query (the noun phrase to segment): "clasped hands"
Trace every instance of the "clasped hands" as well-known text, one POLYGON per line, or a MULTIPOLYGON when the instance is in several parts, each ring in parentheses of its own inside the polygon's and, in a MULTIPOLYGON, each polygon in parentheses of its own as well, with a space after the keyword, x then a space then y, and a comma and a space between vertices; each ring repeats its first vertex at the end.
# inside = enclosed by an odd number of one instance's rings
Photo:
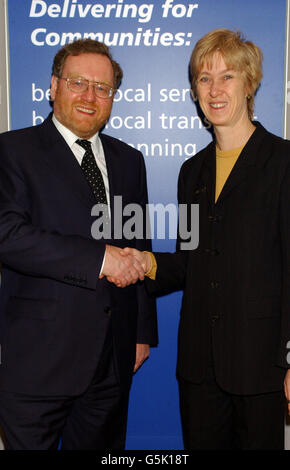
POLYGON ((135 283, 139 280, 144 280, 145 274, 150 268, 151 264, 150 255, 133 248, 126 248, 122 249, 118 247, 106 244, 105 259, 102 271, 99 277, 101 278, 106 277, 108 281, 113 283, 117 286, 122 288, 135 283))

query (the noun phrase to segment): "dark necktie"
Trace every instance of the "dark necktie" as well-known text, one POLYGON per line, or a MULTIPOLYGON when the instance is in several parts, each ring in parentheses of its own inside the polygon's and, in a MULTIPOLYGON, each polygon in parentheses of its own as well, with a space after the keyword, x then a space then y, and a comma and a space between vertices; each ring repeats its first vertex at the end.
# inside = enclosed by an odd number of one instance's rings
POLYGON ((98 204, 107 204, 106 192, 102 175, 100 170, 97 164, 91 148, 91 142, 86 140, 82 140, 78 139, 76 142, 83 148, 85 149, 85 153, 82 160, 81 167, 84 173, 86 178, 92 189, 98 204))

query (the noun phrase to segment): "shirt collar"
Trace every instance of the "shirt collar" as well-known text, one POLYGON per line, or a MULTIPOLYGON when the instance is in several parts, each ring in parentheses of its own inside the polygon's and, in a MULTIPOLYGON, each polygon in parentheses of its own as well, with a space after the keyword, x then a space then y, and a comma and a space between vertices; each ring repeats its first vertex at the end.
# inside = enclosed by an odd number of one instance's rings
MULTIPOLYGON (((70 148, 72 148, 72 147, 76 141, 76 140, 80 138, 58 121, 58 120, 53 113, 52 120, 53 122, 56 127, 70 148)), ((99 134, 97 131, 97 133, 87 140, 91 142, 93 146, 97 146, 99 134)))

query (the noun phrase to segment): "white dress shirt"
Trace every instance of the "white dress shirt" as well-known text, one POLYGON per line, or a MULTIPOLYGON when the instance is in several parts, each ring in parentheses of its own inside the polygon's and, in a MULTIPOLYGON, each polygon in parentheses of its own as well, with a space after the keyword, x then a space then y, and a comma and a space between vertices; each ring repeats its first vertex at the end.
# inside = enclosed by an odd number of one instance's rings
MULTIPOLYGON (((110 214, 110 204, 109 185, 107 169, 103 147, 98 132, 93 136, 87 140, 91 142, 91 147, 98 166, 102 174, 104 182, 107 200, 108 206, 109 216, 110 214)), ((76 140, 80 138, 58 121, 53 113, 52 121, 70 148, 75 157, 81 166, 82 159, 85 153, 85 149, 83 149, 80 145, 76 143, 76 140)), ((100 275, 104 266, 105 258, 105 254, 104 256, 100 272, 100 275)))
MULTIPOLYGON (((91 147, 97 164, 102 174, 103 179, 105 188, 109 212, 110 212, 110 208, 109 204, 110 202, 108 174, 107 169, 103 147, 98 132, 93 136, 87 140, 91 142, 91 147)), ((85 153, 85 149, 75 142, 80 138, 71 131, 57 120, 54 114, 52 120, 58 130, 70 148, 78 162, 81 166, 82 159, 85 153)))

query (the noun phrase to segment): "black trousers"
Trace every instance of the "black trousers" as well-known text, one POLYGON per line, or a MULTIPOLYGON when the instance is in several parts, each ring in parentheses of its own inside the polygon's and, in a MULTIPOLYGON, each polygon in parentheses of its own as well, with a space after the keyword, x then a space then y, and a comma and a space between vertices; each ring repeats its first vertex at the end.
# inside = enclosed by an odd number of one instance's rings
POLYGON ((283 392, 268 393, 256 395, 242 396, 229 394, 221 389, 216 382, 213 368, 209 367, 206 379, 200 384, 194 384, 183 380, 179 380, 180 396, 180 406, 185 450, 284 450, 285 400, 283 392))
POLYGON ((102 450, 106 449, 121 450, 125 448, 126 429, 128 408, 129 386, 122 388, 116 379, 113 361, 111 336, 109 334, 102 356, 102 360, 97 369, 93 381, 83 395, 71 397, 57 396, 50 397, 30 396, 14 393, 0 392, 0 426, 4 435, 4 445, 6 450, 55 450, 59 449, 68 450, 102 450))

